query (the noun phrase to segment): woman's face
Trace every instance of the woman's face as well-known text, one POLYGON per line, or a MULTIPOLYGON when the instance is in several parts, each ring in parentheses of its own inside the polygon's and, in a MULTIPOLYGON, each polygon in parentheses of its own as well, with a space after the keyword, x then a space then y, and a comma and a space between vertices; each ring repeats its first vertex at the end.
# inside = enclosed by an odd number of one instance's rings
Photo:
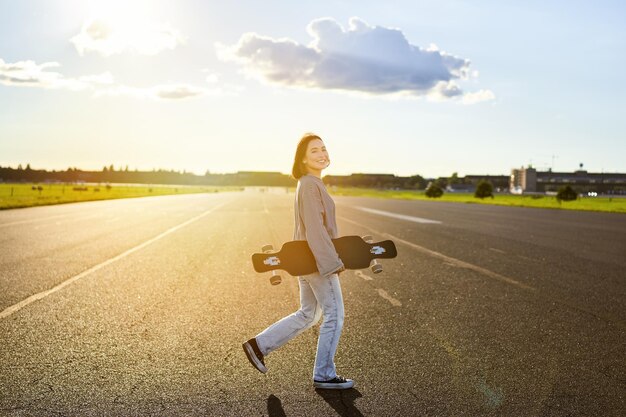
POLYGON ((328 167, 330 163, 329 155, 323 142, 319 139, 313 139, 308 143, 305 158, 303 161, 305 165, 309 171, 320 171, 328 167))

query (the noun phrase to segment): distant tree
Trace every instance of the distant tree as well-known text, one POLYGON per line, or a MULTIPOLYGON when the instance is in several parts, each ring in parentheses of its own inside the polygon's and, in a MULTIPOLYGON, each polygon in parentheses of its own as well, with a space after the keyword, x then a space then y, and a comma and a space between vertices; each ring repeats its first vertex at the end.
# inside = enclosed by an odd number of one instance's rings
POLYGON ((127 166, 126 164, 125 171, 126 172, 130 171, 129 170, 128 164, 127 166))
POLYGON ((556 197, 559 202, 562 201, 572 201, 577 199, 577 194, 575 190, 569 185, 568 185, 561 187, 558 191, 556 197))
POLYGON ((110 173, 111 172, 114 172, 115 171, 114 166, 112 163, 109 168, 110 173))
POLYGON ((410 177, 404 182, 403 186, 407 188, 411 188, 418 189, 426 188, 426 183, 424 179, 424 178, 419 175, 415 175, 410 177))
POLYGON ((211 174, 209 169, 207 169, 205 173, 205 176, 209 176, 211 174))
POLYGON ((458 173, 456 172, 454 172, 448 180, 448 184, 457 184, 461 183, 461 181, 458 177, 458 173))
POLYGON ((436 179, 434 183, 439 187, 443 189, 448 185, 448 179, 444 177, 440 177, 436 179))
POLYGON ((425 192, 425 195, 430 198, 438 198, 442 196, 443 194, 443 189, 439 186, 437 184, 430 182, 432 183, 429 183, 427 188, 425 192))
POLYGON ((31 168, 29 163, 27 163, 26 170, 29 171, 31 170, 31 168))
POLYGON ((108 169, 105 165, 102 170, 102 172, 106 173, 107 171, 108 173, 108 169))
POLYGON ((483 180, 481 180, 477 185, 475 192, 474 197, 483 199, 487 197, 491 197, 494 198, 493 193, 493 187, 491 183, 487 181, 483 180))
POLYGON ((22 166, 23 165, 19 164, 17 170, 23 170, 22 166))

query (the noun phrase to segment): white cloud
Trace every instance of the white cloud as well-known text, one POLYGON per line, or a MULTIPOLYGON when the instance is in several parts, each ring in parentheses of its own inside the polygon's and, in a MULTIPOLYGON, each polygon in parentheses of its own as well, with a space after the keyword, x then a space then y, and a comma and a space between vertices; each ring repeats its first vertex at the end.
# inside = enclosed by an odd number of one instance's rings
POLYGON ((462 100, 463 104, 472 104, 484 101, 487 101, 495 99, 495 94, 491 90, 487 90, 481 89, 480 91, 474 92, 464 94, 463 98, 462 100))
POLYGON ((208 69, 202 69, 201 72, 208 74, 205 79, 206 82, 210 84, 215 84, 219 82, 220 75, 219 74, 208 69))
POLYGON ((13 63, 7 63, 0 59, 0 84, 15 86, 38 87, 42 88, 61 89, 82 90, 90 88, 90 83, 83 80, 68 78, 57 72, 46 70, 49 68, 61 67, 58 62, 47 62, 42 64, 38 64, 33 60, 20 61, 13 63))
POLYGON ((240 85, 236 85, 228 83, 221 81, 222 78, 220 74, 206 68, 201 70, 201 72, 208 74, 205 79, 206 83, 209 84, 209 88, 205 89, 205 94, 209 95, 218 96, 236 96, 244 90, 244 87, 240 85))
POLYGON ((186 84, 166 84, 149 87, 135 87, 122 84, 100 89, 95 92, 95 97, 112 96, 127 96, 142 99, 177 100, 205 95, 207 90, 186 84))
POLYGON ((96 75, 84 76, 79 77, 79 80, 85 82, 95 84, 113 84, 114 82, 113 77, 111 73, 107 71, 101 74, 96 75))
POLYGON ((163 84, 144 88, 124 85, 117 85, 97 90, 95 94, 96 97, 109 96, 129 96, 142 99, 177 100, 202 96, 233 96, 237 95, 242 91, 242 87, 234 86, 229 84, 219 85, 212 85, 211 88, 204 88, 186 84, 163 84))
POLYGON ((478 74, 469 71, 470 61, 447 53, 432 44, 425 48, 410 44, 401 30, 376 26, 371 26, 359 18, 354 17, 349 20, 349 28, 345 29, 331 17, 313 20, 306 28, 313 39, 307 46, 286 38, 276 39, 252 33, 243 34, 236 45, 228 46, 216 44, 217 55, 221 60, 241 62, 248 74, 273 83, 297 87, 363 92, 372 95, 400 95, 425 96, 446 99, 464 96, 464 92, 454 81, 467 79, 478 74))
POLYGON ((161 85, 157 86, 152 89, 154 94, 158 97, 164 99, 179 99, 192 97, 197 96, 203 94, 204 90, 190 85, 182 84, 177 84, 173 85, 161 85))
POLYGON ((187 84, 164 84, 143 88, 114 83, 113 75, 108 71, 100 74, 81 76, 77 78, 66 78, 60 73, 47 70, 49 68, 61 67, 57 62, 50 62, 39 64, 30 60, 7 63, 0 59, 0 84, 11 86, 22 86, 55 89, 80 90, 88 90, 93 91, 95 97, 108 96, 129 96, 137 98, 147 98, 167 100, 176 100, 204 95, 220 95, 231 94, 236 91, 225 86, 216 85, 211 90, 187 84))
POLYGON ((157 23, 136 17, 137 18, 116 21, 109 19, 95 19, 89 20, 84 23, 80 33, 70 39, 81 56, 88 52, 97 52, 104 56, 108 56, 128 51, 134 52, 145 55, 155 55, 167 49, 174 49, 180 44, 184 43, 185 39, 181 33, 167 24, 157 23))

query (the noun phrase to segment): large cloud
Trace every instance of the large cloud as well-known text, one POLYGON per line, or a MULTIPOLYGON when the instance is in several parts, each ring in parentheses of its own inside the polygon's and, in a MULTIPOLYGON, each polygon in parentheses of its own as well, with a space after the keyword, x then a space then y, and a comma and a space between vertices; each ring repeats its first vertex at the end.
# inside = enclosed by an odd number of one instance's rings
POLYGON ((138 20, 127 20, 113 23, 104 19, 93 19, 85 22, 80 33, 70 39, 81 56, 88 52, 96 52, 106 56, 130 51, 146 55, 154 55, 166 49, 173 49, 178 45, 184 42, 184 38, 179 31, 166 24, 159 24, 154 22, 138 20))
MULTIPOLYGON (((289 39, 275 39, 252 33, 244 33, 236 45, 228 46, 216 44, 218 55, 222 60, 234 60, 243 63, 247 72, 274 83, 292 86, 326 89, 354 91, 370 94, 397 94, 419 96, 428 96, 435 99, 446 99, 464 96, 464 92, 454 80, 468 80, 470 61, 441 51, 434 45, 424 48, 410 44, 400 30, 370 25, 358 18, 352 17, 347 30, 332 18, 323 18, 312 21, 307 28, 313 39, 309 45, 303 45, 289 39)), ((493 98, 493 93, 482 89, 480 95, 474 94, 462 102, 470 103, 493 98)))

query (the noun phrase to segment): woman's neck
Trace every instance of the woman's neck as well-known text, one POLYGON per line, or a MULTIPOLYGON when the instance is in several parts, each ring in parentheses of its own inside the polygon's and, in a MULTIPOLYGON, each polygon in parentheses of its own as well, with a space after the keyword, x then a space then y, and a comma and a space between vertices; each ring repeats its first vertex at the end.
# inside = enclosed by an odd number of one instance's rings
POLYGON ((318 171, 310 170, 311 169, 307 170, 307 174, 318 178, 321 179, 321 170, 318 171))

